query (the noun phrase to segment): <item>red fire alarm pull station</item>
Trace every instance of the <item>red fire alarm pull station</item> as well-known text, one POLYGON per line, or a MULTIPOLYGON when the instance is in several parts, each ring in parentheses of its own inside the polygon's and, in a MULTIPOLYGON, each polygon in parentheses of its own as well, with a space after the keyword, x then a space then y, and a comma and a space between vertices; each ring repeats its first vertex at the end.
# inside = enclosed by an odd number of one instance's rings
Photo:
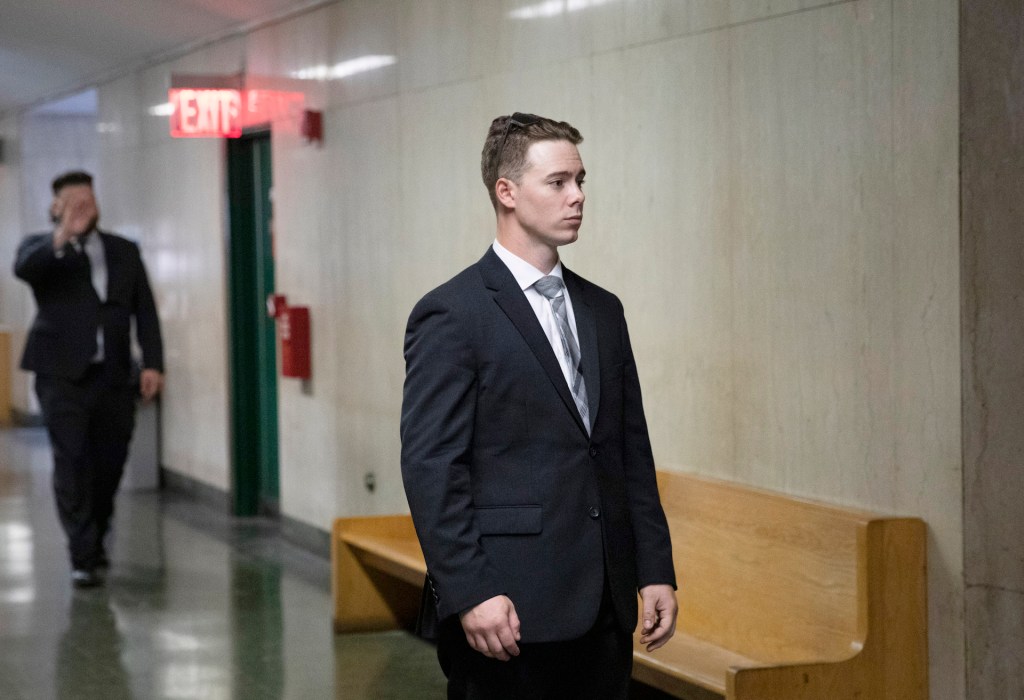
POLYGON ((321 111, 305 109, 303 113, 301 128, 301 132, 307 143, 316 143, 322 146, 324 137, 323 134, 323 114, 321 111))
POLYGON ((272 293, 267 296, 267 309, 268 317, 276 319, 280 317, 284 313, 287 308, 287 299, 285 295, 272 293))
POLYGON ((307 379, 311 378, 310 323, 309 307, 293 306, 286 306, 277 316, 279 323, 281 342, 281 364, 283 376, 307 379))

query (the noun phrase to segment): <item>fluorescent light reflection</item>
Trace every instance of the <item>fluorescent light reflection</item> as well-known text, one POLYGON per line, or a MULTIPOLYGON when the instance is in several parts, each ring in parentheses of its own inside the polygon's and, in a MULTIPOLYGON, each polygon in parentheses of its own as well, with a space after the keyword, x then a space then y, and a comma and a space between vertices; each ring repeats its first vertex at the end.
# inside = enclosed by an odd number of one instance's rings
POLYGON ((28 604, 34 602, 36 598, 35 586, 31 585, 3 590, 0 590, 0 603, 9 604, 28 604))
POLYGON ((186 699, 197 698, 205 698, 209 700, 228 700, 234 696, 232 679, 227 670, 220 666, 207 663, 191 663, 187 661, 163 663, 159 673, 161 697, 186 699))
POLYGON ((12 543, 20 543, 32 541, 32 532, 31 528, 23 523, 11 522, 12 523, 0 524, 0 544, 5 545, 12 543))
POLYGON ((152 106, 147 110, 149 115, 160 117, 168 117, 172 115, 174 111, 174 105, 170 102, 166 102, 161 104, 152 106))
POLYGON ((366 55, 338 63, 332 66, 318 65, 291 72, 291 77, 304 80, 334 80, 343 79, 350 76, 392 65, 398 61, 394 55, 366 55))
POLYGON ((33 540, 31 528, 23 523, 10 523, 0 526, 0 559, 3 563, 4 572, 9 578, 29 576, 33 570, 33 540))
POLYGON ((575 12, 615 2, 617 0, 545 0, 545 1, 523 7, 509 12, 509 18, 525 20, 549 18, 568 13, 575 12))
POLYGON ((164 651, 169 652, 195 652, 203 650, 204 645, 197 636, 174 631, 169 629, 163 629, 157 632, 156 637, 157 646, 164 651))

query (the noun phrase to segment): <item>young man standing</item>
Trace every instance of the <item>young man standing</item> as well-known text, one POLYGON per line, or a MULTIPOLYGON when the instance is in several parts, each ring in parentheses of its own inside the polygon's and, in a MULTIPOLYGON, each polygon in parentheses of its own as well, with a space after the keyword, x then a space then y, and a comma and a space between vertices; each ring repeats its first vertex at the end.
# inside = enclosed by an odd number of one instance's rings
POLYGON ((426 616, 436 613, 439 659, 449 681, 449 698, 627 698, 632 658, 632 633, 637 623, 637 590, 643 600, 643 642, 654 650, 674 634, 677 606, 669 531, 659 499, 638 377, 620 300, 560 265, 558 247, 575 242, 582 222, 584 168, 576 145, 583 139, 571 124, 518 113, 493 120, 482 153, 482 174, 497 215, 497 239, 480 261, 422 298, 411 313, 405 340, 406 377, 401 425, 403 481, 428 568, 426 616))

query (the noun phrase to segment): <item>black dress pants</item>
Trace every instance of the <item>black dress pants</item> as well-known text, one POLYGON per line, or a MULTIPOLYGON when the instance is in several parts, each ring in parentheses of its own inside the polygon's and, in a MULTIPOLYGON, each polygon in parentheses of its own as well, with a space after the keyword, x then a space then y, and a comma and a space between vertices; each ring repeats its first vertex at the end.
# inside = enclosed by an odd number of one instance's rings
POLYGON ((91 366, 82 380, 73 381, 50 375, 36 375, 35 387, 51 442, 54 460, 53 485, 59 519, 67 537, 72 569, 93 569, 105 558, 104 539, 109 529, 114 509, 114 498, 121 479, 134 426, 135 392, 131 385, 113 381, 103 363, 91 366))
POLYGON ((632 635, 620 629, 606 591, 596 623, 582 638, 572 640, 546 643, 519 643, 520 655, 507 661, 495 660, 484 656, 469 646, 457 615, 440 622, 437 657, 448 680, 448 700, 569 700, 573 699, 624 700, 628 699, 632 664, 632 635))

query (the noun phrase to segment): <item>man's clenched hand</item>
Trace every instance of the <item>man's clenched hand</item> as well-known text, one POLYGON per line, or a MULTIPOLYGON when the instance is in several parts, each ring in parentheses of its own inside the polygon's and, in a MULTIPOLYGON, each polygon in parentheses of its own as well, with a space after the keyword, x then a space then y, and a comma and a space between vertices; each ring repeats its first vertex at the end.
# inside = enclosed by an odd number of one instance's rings
POLYGON ((491 598, 461 613, 460 618, 469 645, 475 650, 490 658, 506 661, 520 653, 517 643, 520 638, 520 622, 512 601, 503 594, 491 598))

